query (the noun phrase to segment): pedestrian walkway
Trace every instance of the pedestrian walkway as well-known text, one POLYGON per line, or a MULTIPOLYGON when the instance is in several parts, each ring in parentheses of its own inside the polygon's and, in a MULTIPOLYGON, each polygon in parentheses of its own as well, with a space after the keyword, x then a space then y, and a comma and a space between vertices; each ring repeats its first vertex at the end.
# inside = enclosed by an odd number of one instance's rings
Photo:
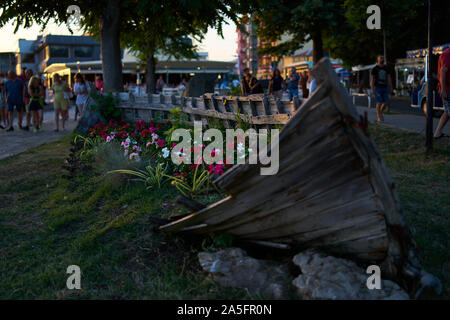
MULTIPOLYGON (((425 134, 426 117, 420 115, 400 113, 395 113, 391 114, 384 114, 384 125, 391 126, 399 128, 417 132, 425 134)), ((368 118, 369 122, 375 122, 377 118, 375 108, 369 109, 366 107, 357 106, 358 112, 363 115, 366 111, 368 114, 368 118)), ((449 122, 442 132, 450 135, 450 124, 449 122)), ((433 133, 437 126, 439 119, 434 117, 433 133)))
MULTIPOLYGON (((10 132, 6 132, 6 130, 0 130, 0 159, 2 159, 25 151, 33 147, 56 140, 71 133, 79 122, 74 122, 74 110, 72 109, 69 113, 69 119, 66 123, 65 130, 57 132, 52 131, 56 128, 54 117, 54 111, 48 111, 44 112, 43 130, 33 134, 32 128, 28 131, 20 130, 17 125, 17 114, 14 120, 14 131, 10 132)), ((24 116, 23 122, 24 126, 26 123, 25 118, 24 116)), ((61 121, 60 123, 60 129, 61 127, 61 121)))

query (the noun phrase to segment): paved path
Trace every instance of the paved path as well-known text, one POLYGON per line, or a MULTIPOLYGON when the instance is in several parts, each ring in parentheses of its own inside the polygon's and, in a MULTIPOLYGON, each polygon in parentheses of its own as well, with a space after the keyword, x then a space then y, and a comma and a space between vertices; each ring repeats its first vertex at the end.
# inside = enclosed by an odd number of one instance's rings
MULTIPOLYGON (((396 113, 392 114, 384 114, 384 125, 392 126, 425 134, 425 129, 426 119, 423 115, 419 114, 406 113, 396 113)), ((369 122, 373 122, 377 120, 375 108, 368 109, 367 107, 357 106, 358 111, 362 114, 364 114, 364 112, 368 112, 368 118, 369 122)), ((444 129, 444 133, 450 135, 450 121, 444 129)), ((433 132, 437 125, 439 120, 438 118, 434 118, 433 132)))
MULTIPOLYGON (((54 115, 54 111, 45 111, 44 114, 43 130, 33 134, 32 127, 29 131, 19 130, 17 123, 17 114, 14 121, 14 131, 10 132, 6 132, 6 130, 0 130, 0 159, 8 157, 25 151, 32 147, 34 147, 44 143, 56 140, 71 133, 78 123, 74 121, 74 110, 72 109, 69 113, 69 119, 66 123, 66 127, 64 131, 54 132, 55 126, 54 115)), ((25 116, 22 123, 25 124, 25 116)))

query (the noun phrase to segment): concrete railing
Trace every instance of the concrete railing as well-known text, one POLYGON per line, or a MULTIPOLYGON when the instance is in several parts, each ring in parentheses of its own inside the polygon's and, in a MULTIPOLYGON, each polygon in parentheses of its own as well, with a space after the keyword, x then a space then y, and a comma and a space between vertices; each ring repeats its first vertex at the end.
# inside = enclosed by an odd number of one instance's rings
POLYGON ((279 100, 272 96, 258 95, 251 95, 246 97, 236 96, 219 96, 212 94, 205 94, 199 97, 185 97, 173 95, 154 94, 137 97, 131 93, 120 93, 119 96, 121 101, 117 107, 122 110, 122 117, 129 121, 143 120, 148 121, 156 119, 168 119, 171 110, 178 107, 180 111, 188 115, 189 122, 196 120, 202 120, 206 125, 210 118, 221 120, 227 128, 235 121, 238 116, 245 121, 254 126, 258 126, 269 127, 273 125, 283 125, 289 120, 291 116, 299 107, 302 101, 295 97, 293 101, 285 100, 279 100))

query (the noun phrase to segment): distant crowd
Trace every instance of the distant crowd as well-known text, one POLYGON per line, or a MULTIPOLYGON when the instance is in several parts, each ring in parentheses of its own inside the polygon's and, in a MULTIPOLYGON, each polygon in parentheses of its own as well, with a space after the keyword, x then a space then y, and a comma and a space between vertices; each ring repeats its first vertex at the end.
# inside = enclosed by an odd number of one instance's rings
MULTIPOLYGON (((13 70, 8 71, 7 75, 0 74, 0 128, 9 132, 14 131, 14 125, 15 111, 17 114, 17 121, 18 129, 28 131, 32 128, 34 133, 42 130, 44 114, 44 108, 49 102, 53 102, 55 126, 54 131, 64 130, 66 121, 68 120, 69 109, 72 105, 75 109, 75 121, 82 116, 86 104, 91 90, 89 84, 85 80, 82 74, 78 73, 74 76, 74 84, 72 88, 68 84, 68 75, 62 76, 54 73, 51 87, 47 88, 45 83, 39 75, 34 75, 32 69, 23 69, 21 74, 17 75, 13 70), (25 115, 25 124, 23 123, 25 115), (48 99, 51 95, 52 99, 48 99)), ((96 76, 95 86, 99 92, 103 92, 103 82, 100 76, 96 76)))
MULTIPOLYGON (((307 98, 316 88, 316 83, 313 77, 304 72, 300 74, 296 72, 296 68, 292 67, 289 72, 289 74, 284 80, 279 69, 275 69, 269 82, 268 94, 280 99, 283 97, 283 92, 287 92, 291 101, 292 101, 294 97, 298 97, 307 98)), ((242 95, 245 96, 252 94, 259 94, 263 93, 263 88, 257 79, 250 72, 249 68, 244 68, 243 73, 244 75, 241 80, 241 87, 242 95)))

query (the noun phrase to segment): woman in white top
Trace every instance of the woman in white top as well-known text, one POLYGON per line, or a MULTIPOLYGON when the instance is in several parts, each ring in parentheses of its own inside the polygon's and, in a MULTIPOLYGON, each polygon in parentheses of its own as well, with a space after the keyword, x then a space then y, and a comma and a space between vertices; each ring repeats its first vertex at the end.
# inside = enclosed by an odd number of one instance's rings
POLYGON ((76 73, 75 78, 74 93, 76 96, 76 101, 75 120, 76 122, 79 113, 81 118, 84 111, 84 109, 89 97, 89 87, 80 73, 76 73))

